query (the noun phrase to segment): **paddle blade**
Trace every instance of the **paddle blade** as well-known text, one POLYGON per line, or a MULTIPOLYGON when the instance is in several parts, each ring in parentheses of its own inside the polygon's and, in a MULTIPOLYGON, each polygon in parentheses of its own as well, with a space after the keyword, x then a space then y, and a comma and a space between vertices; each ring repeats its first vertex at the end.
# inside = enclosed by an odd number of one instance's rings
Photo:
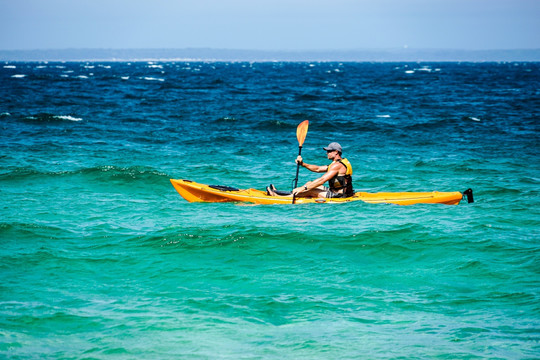
POLYGON ((306 120, 304 121, 298 125, 297 130, 297 137, 299 144, 300 147, 302 147, 306 137, 308 129, 309 123, 309 122, 310 121, 306 120))

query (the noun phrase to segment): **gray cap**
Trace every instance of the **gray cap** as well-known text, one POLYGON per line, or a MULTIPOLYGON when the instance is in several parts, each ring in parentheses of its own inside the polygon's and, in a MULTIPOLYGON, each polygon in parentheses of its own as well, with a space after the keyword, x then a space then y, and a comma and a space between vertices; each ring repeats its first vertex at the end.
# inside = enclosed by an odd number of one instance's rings
POLYGON ((323 148, 324 150, 329 151, 337 150, 338 152, 342 153, 342 148, 340 144, 336 142, 333 142, 328 145, 328 146, 323 148))

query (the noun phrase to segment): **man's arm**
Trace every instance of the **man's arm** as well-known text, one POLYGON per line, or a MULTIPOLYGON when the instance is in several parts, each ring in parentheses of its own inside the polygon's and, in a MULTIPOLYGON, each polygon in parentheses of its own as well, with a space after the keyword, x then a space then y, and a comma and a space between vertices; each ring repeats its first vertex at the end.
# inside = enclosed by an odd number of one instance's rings
POLYGON ((299 164, 304 167, 313 172, 320 173, 325 172, 328 170, 328 166, 327 165, 321 166, 316 165, 308 164, 304 162, 301 156, 298 156, 296 160, 296 163, 299 164))
POLYGON ((292 192, 298 194, 307 192, 320 186, 331 179, 339 173, 340 166, 344 166, 338 163, 334 163, 330 168, 327 173, 315 180, 307 183, 303 186, 295 189, 292 192))

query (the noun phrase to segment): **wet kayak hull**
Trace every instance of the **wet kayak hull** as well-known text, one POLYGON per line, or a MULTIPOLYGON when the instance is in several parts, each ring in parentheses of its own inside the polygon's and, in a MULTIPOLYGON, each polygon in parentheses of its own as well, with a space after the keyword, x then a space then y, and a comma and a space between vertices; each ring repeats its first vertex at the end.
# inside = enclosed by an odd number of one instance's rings
MULTIPOLYGON (((194 182, 189 180, 171 179, 171 183, 180 195, 189 202, 244 202, 258 204, 292 204, 292 197, 270 196, 266 194, 266 192, 255 189, 237 189, 223 186, 207 185, 194 182)), ((458 191, 450 192, 443 192, 433 191, 431 192, 381 192, 377 193, 357 192, 354 196, 347 198, 324 199, 318 198, 299 198, 295 199, 295 204, 318 203, 345 203, 353 201, 362 201, 368 203, 388 203, 402 205, 425 204, 429 203, 453 205, 459 204, 463 197, 462 193, 458 191)))

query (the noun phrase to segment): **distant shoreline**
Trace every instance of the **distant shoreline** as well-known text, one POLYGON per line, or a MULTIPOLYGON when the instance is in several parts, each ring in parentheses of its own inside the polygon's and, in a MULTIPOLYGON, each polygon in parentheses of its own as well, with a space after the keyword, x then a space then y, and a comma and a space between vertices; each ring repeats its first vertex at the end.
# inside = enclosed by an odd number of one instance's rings
POLYGON ((329 61, 352 62, 496 62, 535 62, 540 61, 540 49, 490 50, 413 49, 406 48, 396 49, 385 49, 309 51, 275 51, 224 49, 196 48, 186 48, 184 49, 58 49, 16 50, 0 50, 0 61, 144 61, 206 61, 259 62, 288 61, 292 62, 315 61, 324 62, 329 61))

